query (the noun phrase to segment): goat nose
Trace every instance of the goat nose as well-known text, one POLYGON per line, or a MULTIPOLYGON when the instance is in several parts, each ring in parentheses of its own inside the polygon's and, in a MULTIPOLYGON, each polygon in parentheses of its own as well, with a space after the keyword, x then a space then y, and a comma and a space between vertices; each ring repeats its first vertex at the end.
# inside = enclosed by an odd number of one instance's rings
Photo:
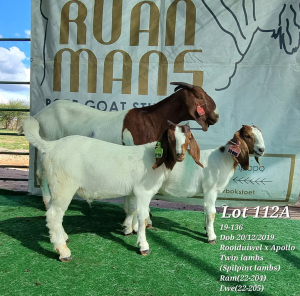
POLYGON ((177 153, 177 157, 179 158, 184 154, 181 153, 177 153))
POLYGON ((259 151, 262 153, 264 153, 265 149, 263 148, 259 148, 259 151))

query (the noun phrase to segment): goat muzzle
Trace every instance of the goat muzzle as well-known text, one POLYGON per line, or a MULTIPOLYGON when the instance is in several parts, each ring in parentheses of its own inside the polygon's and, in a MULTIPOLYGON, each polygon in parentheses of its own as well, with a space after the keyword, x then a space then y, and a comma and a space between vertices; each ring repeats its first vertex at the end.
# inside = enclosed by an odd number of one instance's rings
POLYGON ((207 121, 208 125, 212 125, 216 124, 219 120, 219 114, 214 114, 214 115, 213 117, 209 116, 207 116, 207 121))
POLYGON ((184 160, 185 156, 185 154, 183 153, 177 153, 175 158, 177 162, 182 162, 184 160))

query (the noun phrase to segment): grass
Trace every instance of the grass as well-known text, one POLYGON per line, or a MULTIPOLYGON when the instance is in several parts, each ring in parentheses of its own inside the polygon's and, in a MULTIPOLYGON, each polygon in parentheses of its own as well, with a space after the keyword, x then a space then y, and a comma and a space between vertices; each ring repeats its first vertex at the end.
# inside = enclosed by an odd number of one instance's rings
MULTIPOLYGON (((0 149, 2 148, 10 150, 21 150, 19 149, 29 150, 29 143, 25 137, 23 136, 12 136, 0 135, 0 149)), ((1 133, 14 133, 15 131, 8 130, 4 129, 0 129, 1 133)))
POLYGON ((73 261, 66 263, 60 262, 49 240, 48 231, 46 227, 44 207, 41 197, 23 195, 10 192, 0 191, 0 295, 153 295, 162 296, 167 295, 248 295, 300 295, 300 252, 299 248, 300 228, 300 220, 251 218, 223 219, 217 214, 215 227, 218 238, 223 234, 275 234, 275 240, 258 242, 218 241, 216 245, 209 245, 206 241, 205 232, 203 228, 204 214, 200 212, 183 211, 152 208, 154 229, 146 231, 152 254, 146 257, 139 255, 135 236, 123 237, 121 229, 124 216, 121 205, 98 202, 93 202, 91 209, 86 202, 81 200, 73 200, 64 218, 64 228, 69 235, 73 261), (291 244, 297 248, 293 251, 220 251, 220 245, 232 246, 241 244, 255 246, 261 244, 270 248, 273 244, 283 246, 291 244), (221 264, 253 266, 280 266, 280 271, 227 273, 220 271, 221 264), (255 275, 266 275, 267 279, 263 282, 219 282, 221 274, 232 276, 242 274, 255 275), (220 292, 221 285, 233 287, 239 284, 248 286, 252 284, 264 285, 264 292, 220 292), (220 261, 220 254, 231 255, 263 256, 263 261, 220 261), (243 231, 219 231, 222 223, 243 224, 243 231))

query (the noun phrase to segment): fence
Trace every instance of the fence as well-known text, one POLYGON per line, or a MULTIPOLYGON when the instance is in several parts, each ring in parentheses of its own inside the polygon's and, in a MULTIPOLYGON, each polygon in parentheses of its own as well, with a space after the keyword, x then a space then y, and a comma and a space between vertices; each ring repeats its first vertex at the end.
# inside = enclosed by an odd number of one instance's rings
MULTIPOLYGON (((28 84, 29 86, 30 82, 18 81, 0 81, 0 84, 8 84, 13 85, 13 84, 17 85, 21 84, 23 85, 28 84)), ((30 41, 30 38, 0 38, 0 42, 3 41, 30 41)), ((25 178, 10 178, 0 177, 1 182, 2 181, 28 181, 28 178, 24 179, 25 178)), ((0 112, 19 111, 26 112, 30 112, 30 109, 14 109, 2 108, 1 107, 0 112)), ((1 152, 0 150, 0 154, 13 155, 29 155, 29 152, 1 152)), ((1 165, 0 163, 0 168, 29 168, 29 166, 15 165, 1 165)), ((11 136, 25 136, 23 135, 19 135, 16 133, 0 133, 0 135, 11 136)))

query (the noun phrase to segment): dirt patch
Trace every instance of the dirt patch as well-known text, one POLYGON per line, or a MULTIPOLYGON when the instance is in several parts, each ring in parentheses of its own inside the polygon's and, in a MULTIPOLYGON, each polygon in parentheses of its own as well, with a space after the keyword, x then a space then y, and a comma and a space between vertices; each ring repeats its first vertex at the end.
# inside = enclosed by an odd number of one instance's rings
MULTIPOLYGON (((0 154, 0 165, 19 165, 28 166, 29 164, 29 155, 14 155, 0 154)), ((28 152, 28 150, 25 150, 21 149, 19 150, 9 151, 9 152, 28 152)), ((0 151, 3 152, 8 152, 7 148, 6 150, 0 147, 0 151)))
MULTIPOLYGON (((25 166, 29 166, 29 155, 14 155, 0 154, 0 165, 12 165, 25 166)), ((0 178, 21 179, 28 179, 29 170, 25 168, 24 169, 6 168, 0 168, 0 178)), ((28 181, 1 180, 0 181, 0 188, 9 190, 18 191, 28 191, 28 181)), ((28 150, 21 149, 19 150, 9 151, 11 152, 28 152, 28 150)), ((1 148, 0 149, 1 152, 5 151, 6 152, 9 150, 1 148)))

